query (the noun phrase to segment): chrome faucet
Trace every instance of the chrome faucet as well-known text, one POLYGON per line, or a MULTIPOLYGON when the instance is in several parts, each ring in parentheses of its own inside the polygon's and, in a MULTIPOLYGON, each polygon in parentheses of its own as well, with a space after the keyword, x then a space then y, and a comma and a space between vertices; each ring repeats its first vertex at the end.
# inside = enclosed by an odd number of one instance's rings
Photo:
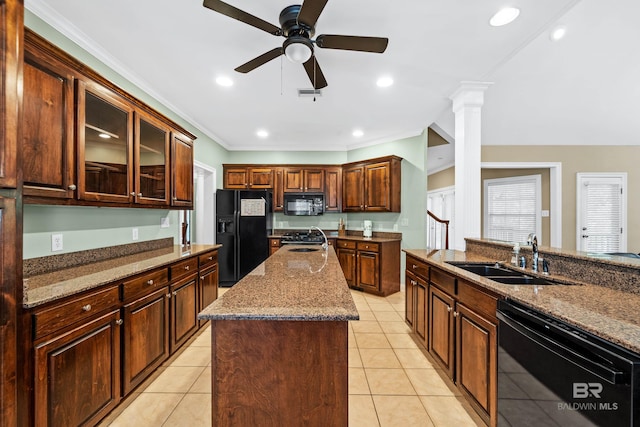
POLYGON ((527 240, 527 244, 532 246, 533 257, 532 258, 532 271, 534 272, 538 272, 538 260, 539 256, 538 249, 538 244, 536 235, 534 233, 530 233, 527 240))
POLYGON ((309 229, 309 234, 314 229, 318 230, 322 235, 324 239, 324 244, 323 242, 322 247, 325 251, 328 250, 328 246, 329 246, 327 237, 326 236, 322 229, 316 226, 311 226, 309 229))

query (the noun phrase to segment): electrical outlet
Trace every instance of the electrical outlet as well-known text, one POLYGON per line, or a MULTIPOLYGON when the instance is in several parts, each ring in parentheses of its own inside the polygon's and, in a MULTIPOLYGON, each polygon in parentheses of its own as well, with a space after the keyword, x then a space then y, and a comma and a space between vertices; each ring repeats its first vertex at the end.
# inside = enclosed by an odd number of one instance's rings
POLYGON ((402 218, 401 221, 401 225, 404 226, 409 226, 409 219, 407 218, 402 218))
POLYGON ((63 235, 61 234, 52 234, 51 237, 51 251, 59 251, 63 250, 63 235))
POLYGON ((161 228, 169 228, 170 226, 170 222, 169 217, 161 217, 161 228))
POLYGON ((138 232, 138 228, 133 228, 132 231, 132 239, 134 240, 138 240, 139 236, 138 232))
POLYGON ((398 225, 396 222, 393 226, 393 231, 396 232, 398 231, 398 225))

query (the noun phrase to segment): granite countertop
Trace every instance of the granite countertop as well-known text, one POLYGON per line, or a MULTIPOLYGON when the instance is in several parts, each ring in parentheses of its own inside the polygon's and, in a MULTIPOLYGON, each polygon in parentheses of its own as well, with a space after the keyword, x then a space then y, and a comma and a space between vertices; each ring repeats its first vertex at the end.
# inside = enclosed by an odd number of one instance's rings
MULTIPOLYGON (((350 234, 339 236, 337 232, 338 231, 332 232, 331 231, 326 233, 327 239, 334 239, 347 240, 367 242, 380 243, 400 241, 402 240, 401 233, 379 233, 375 232, 371 238, 366 238, 362 236, 362 231, 358 232, 350 231, 350 234)), ((282 233, 275 231, 272 235, 268 236, 270 238, 282 238, 282 233)))
POLYGON ((169 247, 111 259, 104 261, 90 263, 49 273, 32 276, 23 280, 24 290, 23 307, 30 308, 120 280, 137 274, 170 264, 185 258, 198 255, 207 251, 218 248, 222 245, 206 245, 192 244, 186 252, 179 244, 169 247))
POLYGON ((288 245, 281 248, 200 313, 199 318, 205 320, 271 320, 316 321, 338 321, 359 320, 359 315, 334 250, 331 246, 326 252, 322 249, 311 252, 291 252, 292 248, 308 248, 308 245, 288 245))
MULTIPOLYGON (((405 249, 407 254, 475 283, 505 297, 525 304, 542 312, 578 327, 635 352, 640 353, 640 313, 637 309, 640 305, 640 295, 581 282, 564 277, 549 275, 549 279, 564 282, 568 285, 504 285, 446 263, 450 261, 484 262, 493 260, 452 250, 421 250, 405 249)), ((533 275, 528 270, 527 275, 533 275)))

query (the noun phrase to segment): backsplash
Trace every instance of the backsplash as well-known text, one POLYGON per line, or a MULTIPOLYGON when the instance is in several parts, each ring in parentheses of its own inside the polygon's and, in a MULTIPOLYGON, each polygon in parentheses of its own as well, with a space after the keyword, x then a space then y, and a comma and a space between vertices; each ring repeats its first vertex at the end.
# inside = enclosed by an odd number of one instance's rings
POLYGON ((23 275, 25 278, 86 264, 103 261, 123 256, 132 255, 139 253, 167 248, 169 252, 173 250, 174 242, 174 238, 163 238, 154 240, 133 243, 75 252, 29 259, 23 260, 23 275))
MULTIPOLYGON (((640 295, 640 262, 635 259, 617 256, 599 257, 576 251, 562 250, 554 248, 543 247, 539 248, 539 257, 547 260, 550 265, 550 275, 555 276, 561 276, 579 282, 601 286, 616 290, 640 295)), ((511 259, 512 247, 510 243, 495 241, 470 239, 466 238, 466 252, 479 255, 502 262, 507 262, 511 259)), ((526 257, 528 269, 532 255, 530 246, 521 246, 520 253, 526 257)))

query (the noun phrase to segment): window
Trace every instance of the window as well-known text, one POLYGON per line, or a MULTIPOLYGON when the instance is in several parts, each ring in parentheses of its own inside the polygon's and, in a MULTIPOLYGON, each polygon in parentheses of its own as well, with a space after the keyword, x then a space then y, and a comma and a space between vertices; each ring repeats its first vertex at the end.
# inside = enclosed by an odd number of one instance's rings
POLYGON ((535 233, 538 238, 538 243, 541 244, 541 176, 537 175, 525 176, 484 180, 484 238, 515 242, 526 242, 529 233, 535 233))

